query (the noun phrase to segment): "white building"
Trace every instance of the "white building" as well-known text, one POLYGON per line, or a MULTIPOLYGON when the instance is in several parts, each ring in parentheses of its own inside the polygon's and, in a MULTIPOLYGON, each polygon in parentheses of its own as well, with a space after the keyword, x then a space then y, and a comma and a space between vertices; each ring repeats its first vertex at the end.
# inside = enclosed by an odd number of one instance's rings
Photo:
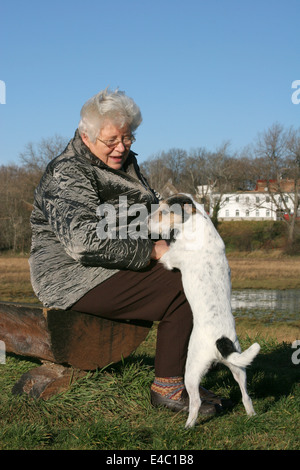
POLYGON ((218 219, 223 221, 242 220, 277 220, 288 216, 294 212, 294 198, 295 194, 291 191, 291 184, 285 188, 281 188, 280 194, 275 191, 274 188, 267 187, 267 182, 262 180, 257 182, 255 190, 251 191, 240 192, 221 194, 216 193, 206 186, 198 187, 198 192, 200 196, 205 195, 206 199, 209 203, 209 211, 211 216, 215 205, 220 199, 220 206, 218 214, 218 219))

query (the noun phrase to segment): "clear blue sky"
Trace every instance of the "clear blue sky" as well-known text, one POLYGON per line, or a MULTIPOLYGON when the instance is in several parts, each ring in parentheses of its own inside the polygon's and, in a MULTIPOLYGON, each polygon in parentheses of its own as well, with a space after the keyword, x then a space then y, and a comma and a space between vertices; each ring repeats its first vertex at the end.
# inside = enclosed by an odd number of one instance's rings
POLYGON ((162 150, 178 147, 187 150, 201 146, 213 150, 229 139, 232 151, 241 149, 255 139, 257 134, 278 121, 285 126, 300 127, 300 106, 292 103, 292 82, 300 79, 300 0, 57 0, 2 0, 0 8, 0 79, 6 84, 6 104, 0 104, 0 164, 19 163, 19 154, 28 142, 36 142, 56 134, 72 138, 78 123, 81 106, 90 97, 105 87, 119 88, 135 99, 143 113, 143 122, 137 133, 137 140, 133 147, 141 161, 162 150))

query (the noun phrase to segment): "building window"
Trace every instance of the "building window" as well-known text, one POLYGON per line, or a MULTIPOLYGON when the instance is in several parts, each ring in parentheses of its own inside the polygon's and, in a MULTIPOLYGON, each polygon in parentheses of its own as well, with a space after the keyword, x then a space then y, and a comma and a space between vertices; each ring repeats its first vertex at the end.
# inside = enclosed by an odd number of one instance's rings
POLYGON ((229 201, 229 197, 226 197, 225 202, 228 203, 229 201))
POLYGON ((235 214, 237 218, 238 216, 239 218, 239 210, 236 210, 235 214))
POLYGON ((246 210, 246 217, 249 217, 249 210, 246 210))
POLYGON ((266 210, 266 217, 270 217, 270 210, 266 210))
POLYGON ((226 210, 225 212, 225 216, 228 217, 229 217, 229 210, 226 210))
POLYGON ((270 201, 270 197, 268 195, 266 198, 266 202, 269 203, 270 201))
POLYGON ((236 201, 238 204, 239 200, 239 196, 236 197, 236 201))
POLYGON ((259 217, 259 210, 256 210, 256 217, 259 217))
POLYGON ((247 195, 246 200, 245 198, 247 205, 249 202, 249 197, 247 195))
POLYGON ((259 203, 260 201, 260 199, 257 195, 256 199, 256 203, 259 203))

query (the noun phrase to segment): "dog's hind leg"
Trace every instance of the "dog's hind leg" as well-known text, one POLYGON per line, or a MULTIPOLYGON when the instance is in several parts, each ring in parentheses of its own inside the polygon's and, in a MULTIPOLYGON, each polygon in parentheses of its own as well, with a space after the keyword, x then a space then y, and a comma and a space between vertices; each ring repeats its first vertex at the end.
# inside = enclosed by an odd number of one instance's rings
POLYGON ((187 360, 187 363, 184 380, 187 393, 189 397, 189 414, 186 423, 185 427, 190 428, 194 426, 196 422, 201 404, 201 400, 199 390, 199 386, 202 378, 206 373, 210 366, 211 362, 210 360, 209 363, 200 361, 198 356, 196 360, 194 356, 192 361, 187 360))
POLYGON ((234 378, 239 385, 242 395, 242 401, 244 405, 247 415, 252 416, 256 414, 253 407, 252 401, 248 393, 247 388, 247 377, 245 369, 227 363, 227 365, 230 369, 232 373, 234 378))

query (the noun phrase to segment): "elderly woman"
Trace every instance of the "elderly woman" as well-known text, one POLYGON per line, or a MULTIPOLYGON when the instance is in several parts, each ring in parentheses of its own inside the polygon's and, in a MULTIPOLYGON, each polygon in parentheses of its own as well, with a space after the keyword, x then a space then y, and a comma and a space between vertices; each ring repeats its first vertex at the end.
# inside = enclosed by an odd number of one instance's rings
MULTIPOLYGON (((50 162, 35 193, 34 207, 31 218, 32 230, 32 247, 30 259, 31 280, 35 293, 45 306, 61 309, 71 309, 115 320, 125 319, 159 321, 155 362, 155 379, 151 387, 151 398, 153 405, 163 405, 174 410, 187 409, 188 399, 184 389, 183 378, 189 338, 192 327, 192 314, 182 288, 180 273, 167 271, 157 261, 168 249, 168 244, 162 240, 154 241, 146 237, 117 236, 111 237, 99 235, 99 206, 106 204, 115 208, 117 215, 120 208, 120 197, 126 198, 127 209, 136 204, 142 205, 150 213, 151 205, 158 203, 157 195, 149 186, 139 169, 135 153, 130 150, 134 139, 134 134, 142 119, 140 111, 134 101, 122 92, 104 90, 87 101, 82 108, 79 126, 63 153, 50 162)), ((204 400, 201 410, 202 414, 213 414, 221 401, 211 393, 202 389, 201 396, 210 400, 204 400)))

